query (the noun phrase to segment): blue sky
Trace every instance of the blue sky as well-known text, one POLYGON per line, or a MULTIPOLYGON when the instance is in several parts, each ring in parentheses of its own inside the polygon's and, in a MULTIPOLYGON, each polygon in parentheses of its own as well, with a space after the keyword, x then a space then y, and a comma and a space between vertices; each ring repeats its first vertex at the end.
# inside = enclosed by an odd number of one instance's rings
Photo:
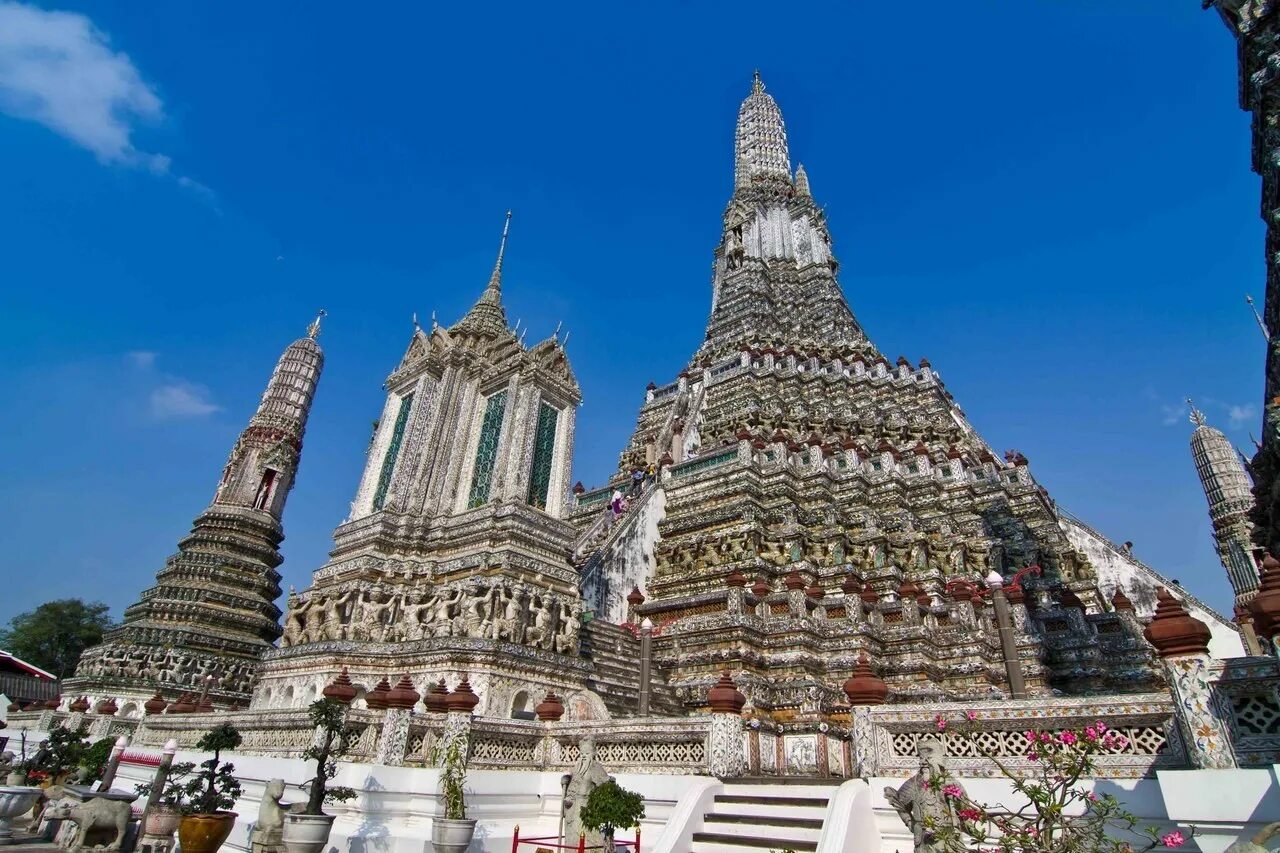
POLYGON ((756 66, 787 120, 793 159, 805 163, 816 198, 827 207, 846 294, 861 323, 888 356, 928 357, 976 425, 996 448, 1019 448, 1058 502, 1221 608, 1231 600, 1188 449, 1187 394, 1243 449, 1258 428, 1264 343, 1242 299, 1264 287, 1258 179, 1249 170, 1249 117, 1238 109, 1234 44, 1224 25, 1195 0, 1057 0, 1018 4, 930 0, 912 5, 812 2, 780 18, 778 4, 655 3, 622 11, 597 4, 381 4, 358 11, 348 3, 0 5, 0 515, 1 621, 52 597, 78 595, 122 608, 136 599, 204 505, 279 353, 323 306, 327 362, 286 516, 285 582, 306 587, 353 495, 384 380, 407 344, 413 312, 451 322, 474 301, 488 277, 505 209, 515 211, 504 279, 508 312, 541 337, 563 320, 586 401, 580 412, 575 477, 598 484, 615 465, 649 381, 669 381, 699 344, 709 306, 709 264, 732 183, 732 127, 756 66))

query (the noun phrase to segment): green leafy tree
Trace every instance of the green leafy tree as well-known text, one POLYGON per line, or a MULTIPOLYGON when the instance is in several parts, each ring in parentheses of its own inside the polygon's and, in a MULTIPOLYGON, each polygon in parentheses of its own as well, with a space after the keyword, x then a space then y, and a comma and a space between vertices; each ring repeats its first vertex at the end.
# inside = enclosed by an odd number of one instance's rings
POLYGON ((84 750, 78 765, 85 770, 85 778, 92 779, 101 779, 105 772, 115 745, 115 737, 106 737, 98 740, 84 750))
POLYGON ((324 735, 319 743, 308 748, 303 755, 304 759, 316 762, 316 773, 309 784, 309 796, 305 814, 321 816, 323 804, 327 802, 341 802, 355 798, 357 794, 353 789, 343 786, 328 787, 328 781, 337 774, 337 758, 346 752, 354 734, 345 724, 345 707, 330 698, 322 698, 312 703, 309 710, 312 725, 324 735))
POLYGON ((458 736, 443 742, 436 746, 432 762, 441 767, 440 783, 444 804, 445 820, 466 820, 465 785, 467 772, 466 761, 469 749, 469 737, 458 736))
POLYGON ((213 757, 199 764, 200 770, 187 782, 184 793, 188 801, 186 808, 193 814, 213 814, 231 809, 241 794, 241 786, 234 776, 234 765, 229 762, 220 762, 221 751, 233 750, 240 745, 242 738, 238 731, 228 722, 209 730, 196 744, 197 750, 213 753, 213 757))
POLYGON ((600 830, 606 842, 605 848, 610 850, 614 832, 618 829, 625 829, 639 826, 639 821, 646 815, 641 794, 624 789, 611 779, 592 790, 580 813, 580 819, 583 826, 589 830, 600 830))
POLYGON ((80 599, 71 598, 47 602, 30 611, 13 617, 7 629, 0 630, 0 646, 20 658, 54 674, 60 679, 73 674, 81 653, 87 648, 100 642, 104 633, 112 624, 108 614, 109 607, 101 602, 87 603, 80 599))

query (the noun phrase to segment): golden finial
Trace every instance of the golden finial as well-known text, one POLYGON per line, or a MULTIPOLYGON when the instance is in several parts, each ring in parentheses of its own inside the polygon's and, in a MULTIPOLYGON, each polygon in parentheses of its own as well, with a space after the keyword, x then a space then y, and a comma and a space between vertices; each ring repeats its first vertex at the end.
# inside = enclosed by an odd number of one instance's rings
POLYGON ((753 80, 752 93, 756 94, 764 92, 764 85, 762 81, 759 69, 758 68, 753 71, 753 80))
POLYGON ((1250 307, 1257 323, 1265 340, 1270 341, 1270 336, 1266 326, 1255 306, 1252 296, 1247 294, 1246 301, 1250 307))

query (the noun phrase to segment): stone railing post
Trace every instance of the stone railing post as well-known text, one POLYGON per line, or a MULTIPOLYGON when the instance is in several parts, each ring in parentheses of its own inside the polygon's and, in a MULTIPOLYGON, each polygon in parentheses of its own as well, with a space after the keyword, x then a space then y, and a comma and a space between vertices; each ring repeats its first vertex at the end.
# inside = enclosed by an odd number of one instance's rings
POLYGON ((748 580, 736 567, 727 577, 725 581, 727 588, 726 611, 732 615, 741 615, 744 609, 745 595, 745 590, 748 580))
POLYGON ((543 701, 536 706, 534 710, 538 720, 543 723, 542 736, 538 745, 535 750, 535 759, 539 767, 546 769, 553 759, 552 748, 553 737, 551 724, 560 720, 563 716, 565 709, 561 699, 553 692, 548 692, 543 701))
POLYGON ((992 570, 986 578, 986 583, 991 591, 1002 655, 1005 664, 1011 699, 1026 699, 1025 683, 1019 658, 1014 626, 1009 601, 1004 591, 1003 578, 999 572, 992 570))
POLYGON ((464 764, 469 761, 470 749, 470 739, 472 724, 472 713, 480 698, 473 691, 465 674, 462 680, 446 698, 447 708, 444 729, 437 747, 437 753, 442 755, 451 749, 455 742, 461 741, 464 764))
POLYGON ((851 761, 853 773, 857 776, 871 776, 877 771, 874 748, 874 724, 871 717, 871 708, 885 703, 889 692, 887 684, 874 673, 867 655, 864 650, 860 655, 852 675, 842 686, 851 706, 851 761))
POLYGON ((420 699, 420 695, 414 688, 406 673, 395 686, 388 691, 382 730, 375 763, 390 766, 402 766, 404 762, 412 709, 420 699))
POLYGON ((1210 671, 1212 660, 1207 651, 1211 633, 1206 623, 1190 616, 1176 599, 1163 587, 1157 587, 1157 611, 1144 633, 1164 662, 1174 701, 1175 712, 1186 746, 1189 760, 1195 768, 1223 769, 1236 767, 1230 735, 1230 724, 1223 719, 1214 692, 1210 671))
POLYGON ((787 590, 787 599, 791 618, 804 618, 807 614, 805 587, 805 581, 799 573, 794 570, 784 578, 784 584, 787 590))
POLYGON ((652 643, 654 626, 649 618, 645 617, 640 627, 639 646, 639 680, 638 713, 640 717, 647 717, 650 713, 652 682, 652 643))
POLYGON ((745 771, 744 743, 743 739, 744 727, 741 713, 747 699, 736 687, 729 672, 725 671, 717 683, 708 692, 707 697, 711 712, 711 722, 708 736, 707 767, 709 774, 722 779, 742 776, 745 771))
POLYGON ((1280 562, 1269 553, 1263 558, 1258 590, 1248 606, 1249 611, 1253 617, 1255 630, 1258 636, 1271 641, 1273 650, 1280 656, 1280 643, 1276 643, 1280 628, 1280 562))
POLYGON ((1245 605, 1236 604, 1234 610, 1234 620, 1239 627, 1246 654, 1250 656, 1259 656, 1263 654, 1254 625, 1254 618, 1245 605))
POLYGON ((177 741, 171 738, 164 745, 161 760, 156 769, 151 785, 151 789, 143 809, 143 826, 146 826, 145 819, 147 815, 159 805, 174 759, 177 749, 177 741))
POLYGON ((116 775, 121 757, 128 744, 128 739, 122 734, 117 739, 113 747, 102 777, 97 786, 98 791, 109 791, 116 775))

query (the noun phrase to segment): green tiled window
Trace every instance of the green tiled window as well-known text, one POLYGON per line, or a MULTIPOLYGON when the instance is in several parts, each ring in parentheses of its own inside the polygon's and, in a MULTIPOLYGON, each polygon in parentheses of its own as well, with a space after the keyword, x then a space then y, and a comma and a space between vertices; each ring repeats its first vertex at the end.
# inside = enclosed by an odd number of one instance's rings
POLYGON ((540 407, 534 438, 533 457, 527 499, 528 503, 541 509, 546 509, 553 462, 559 410, 544 401, 540 407))
POLYGON ((498 448, 505 411, 507 392, 503 390, 491 395, 487 401, 481 427, 468 503, 469 508, 479 507, 488 501, 493 473, 496 466, 498 448))
POLYGON ((375 512, 382 509, 396 464, 408 418, 412 405, 414 394, 410 393, 401 398, 400 406, 394 424, 390 442, 385 455, 381 469, 372 507, 375 512))

